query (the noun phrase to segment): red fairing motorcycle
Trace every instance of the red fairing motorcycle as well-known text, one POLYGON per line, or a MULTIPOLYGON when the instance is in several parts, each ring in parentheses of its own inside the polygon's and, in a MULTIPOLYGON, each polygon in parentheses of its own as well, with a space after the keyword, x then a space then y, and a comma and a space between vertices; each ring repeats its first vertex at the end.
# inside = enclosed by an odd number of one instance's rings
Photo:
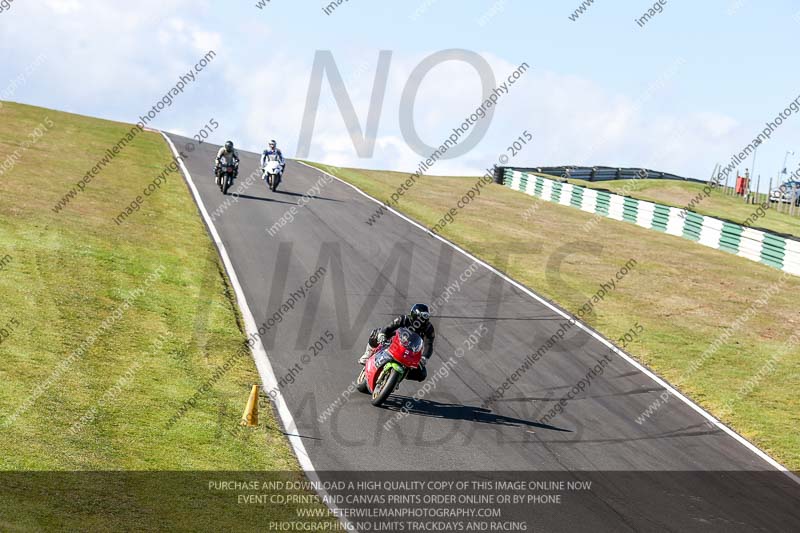
POLYGON ((406 328, 399 328, 388 343, 375 347, 358 377, 356 384, 359 392, 372 394, 372 404, 379 407, 399 385, 411 369, 419 368, 422 355, 424 340, 417 334, 406 328))

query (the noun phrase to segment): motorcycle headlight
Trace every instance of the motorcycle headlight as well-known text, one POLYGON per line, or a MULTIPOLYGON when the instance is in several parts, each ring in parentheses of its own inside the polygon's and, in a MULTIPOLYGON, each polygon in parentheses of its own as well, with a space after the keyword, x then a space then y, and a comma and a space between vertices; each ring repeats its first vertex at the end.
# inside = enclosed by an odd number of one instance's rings
POLYGON ((391 354, 385 349, 380 350, 375 356, 375 363, 376 367, 380 368, 392 359, 391 354))

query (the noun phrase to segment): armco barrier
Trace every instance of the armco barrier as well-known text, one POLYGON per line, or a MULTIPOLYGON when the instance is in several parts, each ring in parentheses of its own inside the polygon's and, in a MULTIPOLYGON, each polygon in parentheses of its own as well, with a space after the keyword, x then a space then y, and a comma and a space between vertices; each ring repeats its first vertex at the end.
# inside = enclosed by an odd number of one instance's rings
POLYGON ((794 275, 800 276, 800 241, 692 212, 686 212, 684 217, 680 216, 681 209, 575 185, 512 169, 504 169, 503 184, 515 190, 552 202, 617 220, 630 222, 642 227, 685 238, 706 246, 721 250, 780 269, 794 275))
MULTIPOLYGON (((638 178, 675 180, 702 183, 706 182, 693 178, 689 178, 665 172, 642 168, 631 168, 596 166, 592 167, 578 166, 551 166, 533 168, 513 167, 513 170, 549 176, 557 178, 578 179, 588 181, 602 181, 632 179, 638 178)), ((496 183, 500 183, 499 179, 503 174, 504 170, 509 170, 505 167, 498 167, 496 183)))

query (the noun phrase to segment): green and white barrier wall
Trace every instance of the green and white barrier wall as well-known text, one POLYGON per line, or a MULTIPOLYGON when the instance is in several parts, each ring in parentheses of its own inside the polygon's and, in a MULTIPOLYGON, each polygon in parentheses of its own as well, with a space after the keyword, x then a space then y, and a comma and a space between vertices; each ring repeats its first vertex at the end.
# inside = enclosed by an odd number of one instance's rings
POLYGON ((503 184, 511 188, 541 199, 620 221, 627 221, 646 228, 685 238, 706 246, 735 254, 741 257, 777 268, 800 277, 800 241, 786 238, 775 234, 687 211, 683 217, 681 209, 636 199, 554 180, 507 168, 504 172, 503 184))

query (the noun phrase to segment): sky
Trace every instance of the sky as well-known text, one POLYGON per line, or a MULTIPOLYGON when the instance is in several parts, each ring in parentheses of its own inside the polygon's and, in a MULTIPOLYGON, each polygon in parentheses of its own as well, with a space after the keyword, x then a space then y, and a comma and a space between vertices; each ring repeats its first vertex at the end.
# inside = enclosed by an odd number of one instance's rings
MULTIPOLYGON (((800 94, 796 36, 800 33, 800 0, 661 0, 660 12, 641 25, 636 22, 655 3, 645 0, 594 0, 575 18, 580 1, 502 0, 347 0, 325 12, 328 2, 309 0, 204 1, 200 0, 41 0, 0 1, 0 49, 7 51, 0 65, 0 99, 132 123, 148 111, 211 49, 217 55, 149 126, 192 136, 214 119, 219 125, 209 138, 217 144, 231 138, 239 148, 259 151, 274 137, 285 154, 338 165, 412 171, 428 156, 408 138, 408 123, 425 144, 437 147, 484 102, 488 78, 500 86, 521 63, 529 67, 473 128, 472 148, 453 158, 439 160, 428 173, 473 175, 494 164, 525 131, 534 137, 506 164, 527 167, 574 164, 644 167, 707 180, 717 162, 726 164, 800 94), (319 106, 307 106, 314 62, 330 52, 363 132, 371 109, 377 124, 373 139, 358 149, 340 111, 327 71, 322 77, 319 106), (381 51, 386 81, 381 106, 371 105, 381 51), (315 117, 308 153, 300 149, 303 118, 315 117), (427 60, 433 64, 416 87, 409 76, 427 60), (448 50, 453 50, 449 60, 435 60, 448 50)), ((780 171, 788 150, 789 173, 800 165, 800 113, 792 113, 758 149, 754 170, 765 182, 780 171)), ((754 165, 752 156, 741 164, 741 171, 754 165)))

